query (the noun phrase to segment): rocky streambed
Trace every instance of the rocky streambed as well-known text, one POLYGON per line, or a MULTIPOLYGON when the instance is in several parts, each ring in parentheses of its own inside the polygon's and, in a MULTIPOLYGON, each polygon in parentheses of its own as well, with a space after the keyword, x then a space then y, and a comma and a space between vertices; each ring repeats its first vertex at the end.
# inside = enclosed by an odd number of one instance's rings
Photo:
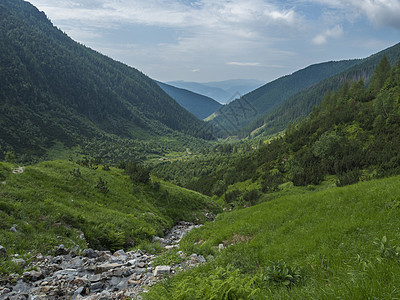
MULTIPOLYGON (((56 251, 57 256, 50 256, 36 255, 29 264, 22 260, 14 257, 14 261, 23 265, 26 271, 23 275, 13 274, 0 280, 0 300, 79 299, 104 300, 111 299, 124 299, 128 298, 137 299, 141 298, 140 294, 148 287, 154 285, 166 275, 173 274, 179 269, 185 269, 206 262, 205 258, 196 254, 187 254, 180 252, 181 256, 185 258, 183 262, 178 265, 152 266, 152 261, 157 257, 139 250, 127 252, 120 250, 115 252, 86 249, 78 253, 78 249, 67 250, 61 244, 56 251)), ((182 237, 192 229, 200 226, 185 222, 180 222, 167 233, 164 238, 154 237, 154 241, 158 241, 167 249, 175 248, 182 237)))

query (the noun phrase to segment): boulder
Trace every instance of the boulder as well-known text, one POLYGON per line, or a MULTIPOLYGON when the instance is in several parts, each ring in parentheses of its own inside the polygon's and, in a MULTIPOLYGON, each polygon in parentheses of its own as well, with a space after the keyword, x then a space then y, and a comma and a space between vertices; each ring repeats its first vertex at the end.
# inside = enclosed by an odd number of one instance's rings
POLYGON ((153 273, 155 277, 160 276, 161 276, 165 274, 170 274, 171 272, 171 267, 169 266, 157 266, 154 271, 153 273))

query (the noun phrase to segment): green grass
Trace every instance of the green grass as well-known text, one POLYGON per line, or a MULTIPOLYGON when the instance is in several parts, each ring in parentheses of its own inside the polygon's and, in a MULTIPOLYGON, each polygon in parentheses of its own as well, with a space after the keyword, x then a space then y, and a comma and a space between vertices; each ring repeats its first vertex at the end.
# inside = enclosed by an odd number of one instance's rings
POLYGON ((33 166, 27 166, 22 174, 12 174, 11 170, 16 166, 0 162, 0 174, 6 180, 6 184, 0 184, 0 245, 4 246, 9 254, 17 253, 22 254, 26 251, 49 253, 56 245, 63 244, 67 247, 79 245, 82 249, 86 247, 115 250, 122 248, 131 248, 151 239, 153 235, 163 235, 163 230, 173 226, 178 220, 197 221, 203 222, 206 218, 204 213, 210 210, 217 212, 218 208, 208 197, 152 178, 151 182, 147 184, 133 183, 123 170, 113 168, 109 171, 103 170, 101 166, 96 170, 80 166, 72 162, 62 161, 43 162, 33 166), (105 183, 107 193, 96 187, 100 179, 105 183), (17 233, 13 233, 9 229, 16 223, 17 233), (79 239, 80 233, 84 233, 86 240, 79 239))
POLYGON ((146 295, 147 299, 322 299, 400 299, 400 248, 395 247, 400 245, 400 176, 386 179, 370 181, 342 188, 332 188, 321 191, 302 191, 296 194, 284 196, 249 208, 221 214, 214 223, 209 223, 199 229, 194 230, 181 241, 181 249, 190 254, 194 252, 205 256, 211 254, 215 256, 215 260, 211 263, 188 272, 184 272, 169 280, 156 286, 146 295), (279 276, 285 277, 290 270, 300 270, 300 280, 287 286, 281 280, 271 281, 271 276, 277 272, 279 276), (222 242, 228 247, 219 253, 217 246, 222 242), (273 269, 283 263, 286 268, 273 269), (388 238, 389 242, 381 243, 384 236, 388 238))

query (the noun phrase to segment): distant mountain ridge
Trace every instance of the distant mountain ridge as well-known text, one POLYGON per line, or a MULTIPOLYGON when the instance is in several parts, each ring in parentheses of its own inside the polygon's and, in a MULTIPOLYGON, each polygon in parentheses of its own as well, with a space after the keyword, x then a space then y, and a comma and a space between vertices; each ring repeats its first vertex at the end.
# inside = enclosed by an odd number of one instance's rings
POLYGON ((247 94, 223 107, 214 114, 209 123, 220 129, 221 136, 234 135, 238 135, 241 129, 260 116, 277 107, 286 99, 300 91, 317 83, 322 80, 345 70, 358 63, 360 60, 345 60, 347 61, 334 62, 334 61, 311 65, 290 75, 283 76, 247 94))
POLYGON ((186 89, 199 94, 207 96, 223 104, 229 103, 235 99, 250 92, 263 85, 265 83, 257 80, 247 79, 235 79, 233 80, 229 80, 213 82, 200 83, 196 82, 176 81, 167 82, 167 84, 180 88, 186 89))
POLYGON ((138 141, 153 137, 171 135, 175 136, 187 134, 196 135, 203 123, 183 108, 164 92, 154 81, 135 69, 113 60, 74 41, 54 26, 43 13, 27 2, 20 0, 1 0, 0 5, 0 116, 0 157, 8 150, 27 157, 41 157, 58 141, 69 147, 95 140, 102 141, 105 154, 110 155, 104 146, 115 144, 116 139, 122 138, 138 141), (104 142, 112 136, 114 141, 110 143, 104 142))
POLYGON ((190 112, 200 119, 205 119, 217 110, 223 105, 209 97, 196 93, 190 91, 185 89, 177 88, 173 86, 160 82, 156 81, 157 84, 170 96, 183 107, 190 112))
POLYGON ((264 134, 274 134, 283 130, 291 123, 295 122, 300 118, 307 116, 315 105, 319 104, 328 90, 335 90, 345 82, 364 79, 367 83, 382 58, 385 54, 393 66, 400 56, 400 44, 396 45, 364 59, 345 60, 336 62, 327 62, 313 65, 289 75, 277 79, 249 93, 218 110, 209 119, 209 126, 215 127, 214 131, 221 137, 233 135, 243 137, 264 134))
POLYGON ((361 80, 368 84, 374 73, 375 69, 385 55, 392 66, 396 64, 400 58, 400 43, 395 45, 361 60, 356 64, 348 69, 338 74, 323 80, 317 84, 303 90, 286 99, 281 105, 249 123, 246 127, 242 128, 240 132, 242 136, 246 136, 255 131, 257 135, 264 134, 268 135, 277 133, 285 129, 287 125, 307 116, 312 111, 313 107, 321 103, 325 95, 329 91, 335 91, 347 81, 351 82, 361 80))

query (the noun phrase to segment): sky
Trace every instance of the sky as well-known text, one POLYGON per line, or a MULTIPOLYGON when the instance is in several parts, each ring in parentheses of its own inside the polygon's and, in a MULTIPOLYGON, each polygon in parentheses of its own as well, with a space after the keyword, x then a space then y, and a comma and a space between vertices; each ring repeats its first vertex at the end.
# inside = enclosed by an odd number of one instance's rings
POLYGON ((32 4, 45 13, 55 25, 75 40, 112 58, 138 69, 150 77, 164 82, 178 80, 202 82, 217 81, 232 79, 255 79, 268 82, 313 64, 327 61, 358 58, 363 58, 400 42, 400 0, 215 0, 28 0, 32 4))

